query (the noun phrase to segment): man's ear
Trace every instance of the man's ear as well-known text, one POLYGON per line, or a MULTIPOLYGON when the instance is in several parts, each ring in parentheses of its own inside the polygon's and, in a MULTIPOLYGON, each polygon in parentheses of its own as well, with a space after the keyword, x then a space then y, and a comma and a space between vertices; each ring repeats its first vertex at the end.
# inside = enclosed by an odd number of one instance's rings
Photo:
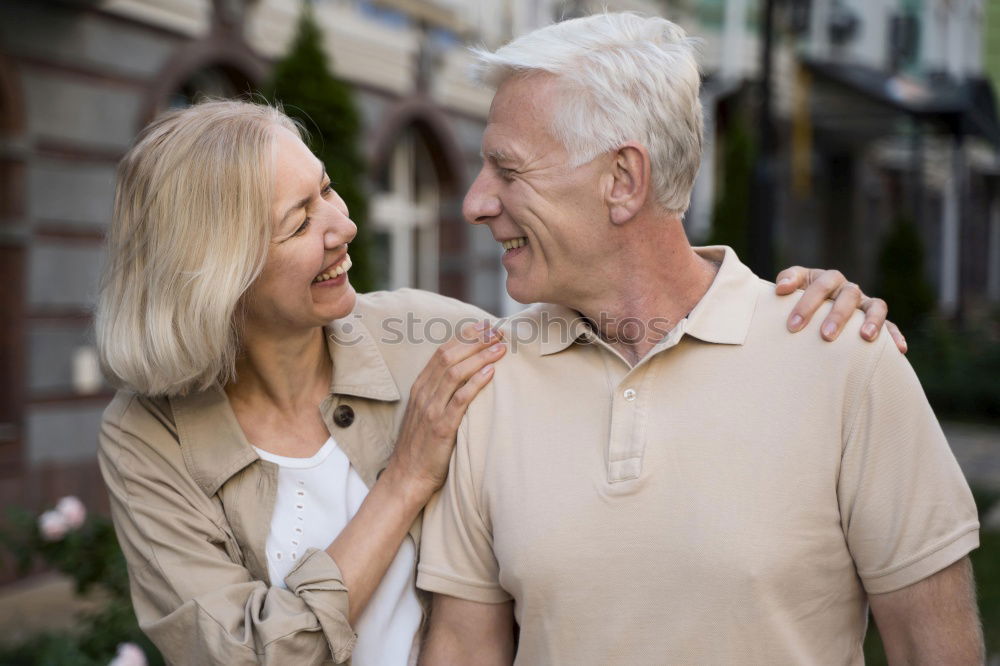
POLYGON ((615 151, 611 167, 612 184, 607 196, 607 202, 613 224, 624 224, 631 220, 646 204, 650 189, 651 168, 649 154, 645 146, 633 141, 624 144, 615 151))

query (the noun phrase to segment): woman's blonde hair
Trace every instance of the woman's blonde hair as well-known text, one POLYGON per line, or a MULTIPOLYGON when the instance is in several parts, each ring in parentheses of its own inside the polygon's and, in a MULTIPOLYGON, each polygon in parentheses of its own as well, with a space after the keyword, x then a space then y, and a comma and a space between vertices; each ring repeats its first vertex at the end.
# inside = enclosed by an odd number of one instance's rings
POLYGON ((278 108, 238 101, 212 101, 165 113, 146 127, 118 166, 113 218, 107 238, 108 257, 100 288, 96 316, 96 338, 102 364, 112 383, 148 395, 180 395, 232 377, 239 346, 239 301, 264 267, 271 236, 271 201, 273 194, 273 147, 275 126, 287 128, 301 137, 299 127, 278 108))

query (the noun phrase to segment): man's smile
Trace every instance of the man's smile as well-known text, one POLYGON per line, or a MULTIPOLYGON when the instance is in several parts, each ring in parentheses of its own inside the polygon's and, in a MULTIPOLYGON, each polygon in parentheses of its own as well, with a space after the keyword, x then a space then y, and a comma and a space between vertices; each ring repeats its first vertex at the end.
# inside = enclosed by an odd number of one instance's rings
POLYGON ((526 237, 517 237, 509 240, 501 241, 501 244, 507 252, 523 247, 528 242, 526 237))

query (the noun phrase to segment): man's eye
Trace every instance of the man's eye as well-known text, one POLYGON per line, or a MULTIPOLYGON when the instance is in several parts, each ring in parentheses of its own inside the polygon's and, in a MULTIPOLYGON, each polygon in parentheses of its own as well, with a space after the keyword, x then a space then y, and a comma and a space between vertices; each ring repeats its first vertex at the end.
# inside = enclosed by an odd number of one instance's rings
POLYGON ((500 177, 501 178, 506 181, 511 181, 516 173, 514 170, 500 167, 498 167, 497 172, 500 177))

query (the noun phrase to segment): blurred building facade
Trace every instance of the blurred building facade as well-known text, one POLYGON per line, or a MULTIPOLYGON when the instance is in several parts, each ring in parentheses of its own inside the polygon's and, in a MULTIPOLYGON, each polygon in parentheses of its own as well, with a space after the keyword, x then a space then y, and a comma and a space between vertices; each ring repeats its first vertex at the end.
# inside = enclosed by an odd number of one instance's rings
MULTIPOLYGON (((91 311, 102 258, 102 237, 111 215, 114 166, 140 128, 167 107, 186 104, 199 94, 236 95, 259 86, 292 39, 301 5, 299 0, 4 0, 0 5, 0 397, 0 497, 5 504, 37 505, 67 491, 103 503, 94 457, 98 422, 111 393, 101 381, 92 344, 91 311)), ((919 227, 930 256, 928 270, 943 308, 955 312, 970 300, 1000 301, 1000 208, 994 112, 985 80, 1000 77, 1000 43, 983 38, 1000 28, 1000 0, 780 0, 781 31, 774 50, 774 106, 779 132, 777 232, 779 262, 840 267, 856 281, 872 285, 879 240, 897 215, 909 215, 919 227)), ((461 219, 461 198, 478 169, 480 139, 492 94, 467 82, 468 44, 495 46, 542 24, 607 8, 666 15, 702 39, 706 138, 704 162, 686 224, 695 241, 708 237, 716 196, 723 188, 720 159, 733 99, 752 95, 760 75, 759 38, 762 0, 621 0, 615 3, 563 0, 315 0, 311 3, 336 75, 352 84, 362 118, 381 286, 413 286, 440 291, 504 315, 517 307, 505 296, 498 247, 487 233, 467 228, 461 219)))
MULTIPOLYGON (((70 491, 103 506, 104 493, 95 464, 98 423, 112 392, 101 380, 92 341, 92 311, 103 251, 103 235, 111 215, 114 167, 140 128, 166 108, 186 104, 199 95, 230 96, 253 90, 265 82, 271 66, 289 47, 302 6, 301 0, 5 0, 0 5, 0 312, 0 498, 4 505, 39 505, 70 491)), ((364 125, 363 145, 372 199, 371 216, 382 287, 413 286, 436 290, 502 314, 515 307, 505 296, 497 246, 488 233, 469 233, 461 219, 461 198, 478 169, 480 140, 492 95, 467 81, 468 43, 497 46, 515 35, 587 9, 581 3, 552 0, 487 0, 471 3, 454 0, 312 0, 335 75, 351 83, 364 125)), ((624 0, 608 6, 657 14, 661 4, 642 0, 624 0)))
POLYGON ((935 289, 939 310, 946 315, 965 315, 986 304, 1000 302, 1000 204, 998 187, 1000 130, 984 41, 987 14, 982 0, 928 0, 923 2, 845 3, 814 17, 805 64, 806 80, 812 85, 811 116, 816 133, 828 135, 832 162, 847 171, 841 176, 856 193, 848 224, 852 225, 840 252, 858 256, 859 273, 870 274, 872 252, 858 236, 903 215, 914 222, 927 248, 927 274, 935 289), (837 11, 855 16, 853 33, 841 36, 835 28, 837 11))
MULTIPOLYGON (((778 134, 778 151, 772 164, 778 192, 775 220, 778 263, 835 266, 871 289, 878 281, 878 253, 883 238, 901 218, 915 224, 926 251, 926 272, 940 311, 947 316, 962 316, 995 308, 1000 301, 1000 204, 998 182, 1000 135, 993 85, 1000 77, 1000 2, 977 0, 773 0, 776 8, 771 97, 778 134)), ((706 151, 688 231, 695 237, 708 235, 713 198, 724 188, 718 163, 732 99, 761 79, 760 40, 763 0, 702 0, 696 5, 697 31, 709 40, 705 62, 706 151)))

